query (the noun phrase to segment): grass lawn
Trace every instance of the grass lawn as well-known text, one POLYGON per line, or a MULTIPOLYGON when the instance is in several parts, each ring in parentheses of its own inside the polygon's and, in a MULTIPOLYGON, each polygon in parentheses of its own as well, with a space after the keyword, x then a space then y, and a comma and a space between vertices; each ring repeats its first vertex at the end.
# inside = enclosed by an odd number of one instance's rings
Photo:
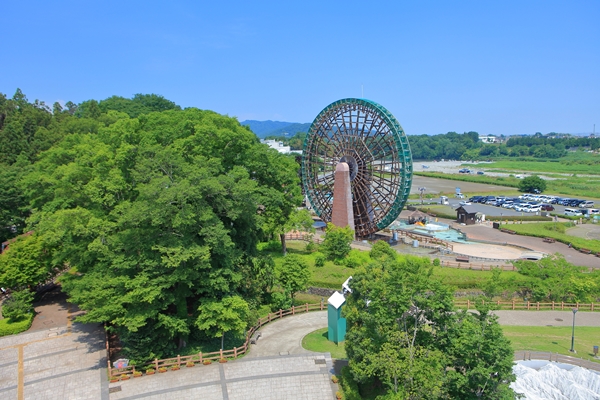
MULTIPOLYGON (((564 162, 532 161, 502 160, 486 164, 479 164, 475 165, 466 163, 462 165, 469 166, 473 166, 477 168, 492 169, 500 169, 517 173, 521 171, 528 171, 542 173, 546 172, 550 173, 565 174, 577 174, 596 175, 600 174, 598 167, 598 165, 582 163, 564 162)), ((599 157, 595 157, 596 161, 599 157)))
POLYGON ((581 238, 569 235, 549 228, 553 227, 557 223, 550 222, 545 223, 512 224, 501 224, 501 228, 513 230, 520 234, 529 236, 540 237, 550 237, 564 243, 571 243, 576 249, 583 248, 588 249, 594 252, 600 252, 600 241, 581 238))
MULTIPOLYGON (((347 278, 353 274, 354 269, 343 266, 337 265, 330 261, 326 262, 325 266, 321 267, 315 267, 315 252, 306 251, 306 242, 297 240, 289 240, 285 242, 287 243, 288 253, 302 255, 304 260, 308 263, 311 274, 311 280, 309 284, 311 286, 327 288, 340 289, 342 284, 347 278)), ((283 256, 281 252, 269 252, 277 266, 283 264, 283 256)), ((320 296, 316 302, 320 301, 320 296)), ((307 301, 302 301, 301 305, 307 301)))
MULTIPOLYGON (((562 175, 553 180, 546 180, 547 187, 544 194, 562 195, 569 197, 596 199, 600 199, 600 178, 596 177, 584 177, 572 176, 566 177, 562 175)), ((416 172, 413 174, 424 176, 443 179, 494 185, 509 186, 501 192, 493 192, 510 196, 515 196, 520 193, 515 189, 519 186, 520 179, 513 177, 496 177, 488 175, 483 175, 447 174, 439 172, 416 172)), ((469 195, 482 194, 489 195, 491 193, 469 193, 469 195)), ((546 174, 547 171, 536 171, 547 176, 552 173, 546 174)), ((523 169, 526 171, 535 171, 534 169, 523 169)), ((544 165, 544 163, 537 163, 533 162, 532 164, 540 164, 544 165)), ((597 171, 599 166, 593 166, 597 171)), ((492 168, 485 167, 493 172, 492 168)), ((512 172, 502 170, 502 172, 512 172)), ((599 173, 595 172, 596 176, 599 173)))
MULTIPOLYGON (((434 276, 437 278, 441 278, 442 282, 458 289, 481 289, 486 281, 490 279, 492 275, 491 271, 472 270, 443 267, 434 267, 434 276)), ((518 288, 520 284, 531 280, 531 278, 521 275, 516 271, 502 271, 500 276, 504 284, 508 288, 518 288)))
POLYGON ((502 326, 505 335, 511 342, 514 350, 526 350, 558 353, 563 355, 580 357, 581 358, 588 358, 592 361, 600 363, 600 360, 593 359, 594 355, 592 351, 594 345, 600 345, 600 327, 575 327, 575 346, 576 354, 570 353, 571 341, 572 327, 539 326, 502 326))
POLYGON ((333 359, 347 359, 347 357, 343 342, 336 345, 336 344, 328 340, 327 337, 328 328, 322 328, 306 335, 302 341, 302 346, 308 350, 318 352, 330 352, 333 359))
MULTIPOLYGON (((569 351, 571 343, 571 327, 529 326, 502 326, 504 334, 511 342, 514 351, 525 350, 557 353, 569 356, 573 356, 569 351)), ((343 343, 337 345, 327 340, 327 328, 322 328, 307 335, 303 338, 302 345, 307 350, 318 352, 331 352, 332 358, 341 359, 347 358, 343 343)), ((599 345, 600 327, 575 327, 575 348, 577 352, 574 356, 582 358, 589 358, 600 364, 600 360, 593 360, 593 345, 599 345)))

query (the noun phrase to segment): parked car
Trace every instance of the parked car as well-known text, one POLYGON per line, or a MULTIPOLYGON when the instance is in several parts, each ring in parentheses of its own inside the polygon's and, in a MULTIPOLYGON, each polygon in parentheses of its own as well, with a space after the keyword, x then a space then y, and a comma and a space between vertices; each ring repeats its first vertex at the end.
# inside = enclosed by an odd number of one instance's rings
POLYGON ((540 206, 542 211, 553 211, 556 209, 550 204, 543 204, 540 206))
POLYGON ((468 199, 471 202, 476 202, 483 197, 481 196, 473 196, 468 199))
POLYGON ((579 210, 585 218, 591 218, 592 215, 596 215, 600 214, 600 210, 599 209, 595 209, 587 208, 585 209, 581 209, 579 210))
POLYGON ((462 201, 461 201, 458 203, 462 206, 471 205, 471 202, 464 200, 462 201))
POLYGON ((471 170, 467 168, 463 168, 459 170, 459 173, 471 173, 471 170))
POLYGON ((578 217, 583 215, 579 210, 571 208, 565 208, 564 212, 562 213, 566 216, 574 216, 578 217))
POLYGON ((594 202, 592 201, 585 201, 580 204, 579 203, 579 207, 590 208, 594 206, 594 202))
POLYGON ((477 171, 477 175, 484 175, 484 172, 482 171, 477 171))

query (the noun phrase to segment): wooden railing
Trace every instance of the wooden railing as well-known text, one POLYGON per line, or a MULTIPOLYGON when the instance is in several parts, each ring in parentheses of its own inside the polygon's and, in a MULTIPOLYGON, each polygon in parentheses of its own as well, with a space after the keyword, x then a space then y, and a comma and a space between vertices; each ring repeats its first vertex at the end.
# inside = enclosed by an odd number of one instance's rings
POLYGON ((319 238, 314 236, 314 235, 302 232, 298 232, 300 233, 288 233, 285 235, 285 239, 288 240, 312 241, 319 244, 322 243, 323 240, 319 238))
MULTIPOLYGON (((109 380, 117 379, 123 375, 129 378, 136 375, 136 370, 140 372, 152 369, 157 373, 176 368, 186 367, 189 363, 193 366, 207 362, 223 362, 229 359, 234 359, 248 352, 250 345, 250 340, 256 331, 270 322, 289 316, 315 311, 323 311, 325 307, 323 302, 311 304, 306 304, 275 312, 259 319, 256 325, 247 330, 246 339, 243 345, 232 349, 205 353, 200 353, 163 359, 159 359, 139 365, 130 365, 124 368, 112 368, 110 358, 108 362, 108 368, 109 380)), ((492 302, 498 309, 523 310, 570 310, 575 307, 582 311, 598 311, 598 307, 593 303, 543 303, 519 302, 515 301, 509 302, 492 302)), ((467 300, 455 300, 454 303, 457 308, 466 307, 468 309, 475 305, 475 301, 467 300)), ((531 358, 535 352, 529 352, 525 355, 515 351, 515 359, 521 359, 531 358)), ((110 354, 108 338, 106 342, 107 353, 110 354)), ((546 355, 542 359, 546 359, 550 353, 539 353, 546 355)), ((556 360, 565 356, 555 355, 556 360)), ((565 358, 564 362, 573 364, 565 358)), ((566 357, 570 360, 574 357, 566 357)))
MULTIPOLYGON (((596 311, 600 311, 599 307, 594 304, 596 303, 581 303, 577 302, 573 303, 557 302, 545 302, 547 303, 524 301, 489 301, 488 304, 494 305, 496 310, 526 310, 541 311, 545 310, 566 311, 570 311, 574 308, 576 308, 580 311, 588 311, 592 312, 596 311)), ((484 300, 473 301, 468 299, 466 300, 455 300, 454 303, 457 308, 463 308, 470 309, 471 307, 475 307, 476 303, 485 303, 484 300)))
POLYGON ((446 267, 462 269, 466 269, 479 270, 483 271, 490 270, 498 268, 504 271, 515 271, 516 267, 511 264, 498 264, 494 265, 481 263, 481 264, 469 262, 460 262, 448 261, 440 260, 440 267, 446 267))
MULTIPOLYGON (((249 350, 251 337, 257 330, 268 323, 287 316, 310 312, 311 311, 324 311, 324 302, 312 304, 306 304, 279 311, 258 319, 257 324, 249 329, 246 335, 246 339, 243 345, 232 349, 205 353, 200 352, 192 355, 180 356, 164 359, 159 359, 139 365, 130 365, 124 368, 112 368, 110 358, 108 361, 108 369, 109 379, 117 379, 123 375, 129 378, 149 369, 153 369, 156 373, 165 372, 170 369, 185 367, 190 363, 190 365, 203 364, 206 362, 223 362, 229 359, 234 359, 244 354, 249 350)), ((107 339, 107 352, 110 354, 109 344, 107 339)))
POLYGON ((401 237, 408 237, 415 240, 419 240, 419 245, 423 247, 432 247, 431 244, 438 245, 443 247, 453 252, 453 245, 449 242, 433 237, 418 234, 404 230, 397 230, 400 234, 401 237))

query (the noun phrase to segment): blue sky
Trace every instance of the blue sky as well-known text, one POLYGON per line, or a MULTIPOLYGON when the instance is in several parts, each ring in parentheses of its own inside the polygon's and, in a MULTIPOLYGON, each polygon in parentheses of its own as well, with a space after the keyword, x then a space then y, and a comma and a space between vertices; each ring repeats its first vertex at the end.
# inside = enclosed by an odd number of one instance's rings
POLYGON ((474 130, 482 134, 506 135, 557 132, 584 133, 600 129, 600 1, 297 1, 99 1, 4 1, 0 15, 0 92, 12 96, 19 86, 30 100, 81 102, 92 98, 100 100, 115 95, 131 97, 136 93, 157 93, 185 107, 197 107, 244 119, 310 122, 328 104, 342 98, 363 96, 377 102, 392 112, 408 134, 433 134, 474 130))

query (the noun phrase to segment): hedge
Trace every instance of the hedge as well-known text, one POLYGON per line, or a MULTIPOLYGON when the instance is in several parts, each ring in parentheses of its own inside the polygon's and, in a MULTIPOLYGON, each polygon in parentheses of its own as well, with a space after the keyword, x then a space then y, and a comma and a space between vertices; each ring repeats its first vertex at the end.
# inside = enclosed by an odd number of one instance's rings
POLYGON ((10 335, 17 334, 25 331, 29 329, 33 321, 34 315, 32 312, 28 317, 20 321, 12 321, 9 319, 4 319, 0 320, 0 337, 10 335))
POLYGON ((490 216, 486 215, 486 220, 495 221, 536 221, 545 222, 552 221, 552 218, 550 217, 532 215, 518 216, 490 216))

